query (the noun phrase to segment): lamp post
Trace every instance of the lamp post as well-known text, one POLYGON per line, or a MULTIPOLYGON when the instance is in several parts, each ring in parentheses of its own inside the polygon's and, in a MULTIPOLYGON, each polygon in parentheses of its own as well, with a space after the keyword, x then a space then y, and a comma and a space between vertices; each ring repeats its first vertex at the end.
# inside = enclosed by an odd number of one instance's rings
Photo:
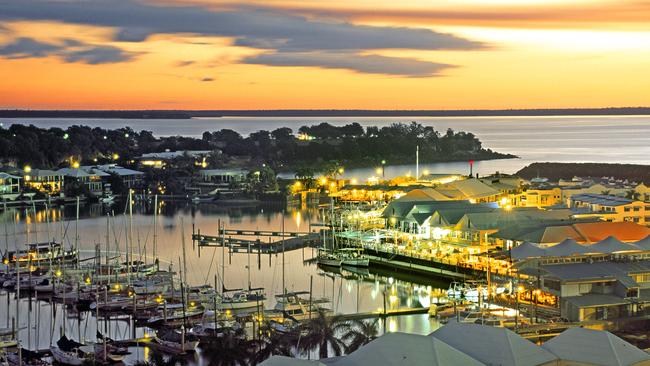
POLYGON ((385 168, 386 160, 382 159, 381 161, 382 169, 382 179, 385 178, 385 168))

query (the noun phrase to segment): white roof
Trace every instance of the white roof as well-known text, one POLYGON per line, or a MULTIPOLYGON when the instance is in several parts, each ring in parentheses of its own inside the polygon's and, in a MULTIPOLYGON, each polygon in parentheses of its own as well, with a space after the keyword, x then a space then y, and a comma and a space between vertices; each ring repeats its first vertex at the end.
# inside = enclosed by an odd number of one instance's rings
POLYGON ((22 178, 4 172, 0 172, 0 179, 22 179, 22 178))
POLYGON ((437 338, 413 334, 401 333, 387 333, 352 353, 333 362, 334 366, 363 366, 368 365, 381 366, 401 366, 414 365, 439 366, 452 365, 476 366, 486 365, 450 346, 437 338))
POLYGON ((560 257, 583 254, 593 251, 583 245, 578 244, 575 240, 568 238, 557 244, 547 248, 545 256, 560 257))
POLYGON ((139 159, 172 159, 183 156, 186 154, 193 157, 197 156, 206 155, 210 154, 213 151, 207 150, 188 150, 184 151, 171 151, 148 153, 142 154, 139 159))
POLYGON ((508 329, 474 324, 452 322, 430 334, 464 353, 488 365, 513 366, 537 366, 557 360, 555 355, 525 339, 508 329))
POLYGON ((610 236, 605 239, 594 244, 587 246, 590 252, 603 253, 612 253, 628 251, 632 251, 639 250, 639 248, 633 245, 622 242, 614 237, 610 236))
POLYGON ((543 344, 542 347, 556 355, 562 360, 576 363, 609 366, 618 366, 637 365, 643 362, 650 363, 650 355, 629 343, 607 331, 601 331, 583 328, 569 328, 562 333, 543 344))
POLYGON ((260 366, 325 366, 324 364, 318 361, 310 360, 299 359, 282 356, 273 356, 261 363, 260 366))
POLYGON ((528 242, 521 243, 522 244, 512 248, 510 254, 511 258, 515 260, 520 260, 530 258, 542 257, 546 255, 546 250, 542 248, 535 244, 528 242))

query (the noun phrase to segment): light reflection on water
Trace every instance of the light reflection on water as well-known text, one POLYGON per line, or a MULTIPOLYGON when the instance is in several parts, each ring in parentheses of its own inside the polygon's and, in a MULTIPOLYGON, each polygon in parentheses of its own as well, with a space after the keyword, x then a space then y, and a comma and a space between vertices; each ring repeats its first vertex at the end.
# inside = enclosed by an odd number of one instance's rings
MULTIPOLYGON (((317 209, 288 210, 283 216, 282 209, 277 207, 225 208, 212 205, 191 205, 167 203, 163 205, 158 222, 158 254, 164 266, 173 263, 172 268, 177 271, 182 254, 182 232, 184 232, 187 253, 188 281, 192 285, 214 283, 215 273, 220 275, 225 257, 225 284, 227 288, 246 288, 248 279, 247 265, 250 261, 252 287, 264 287, 268 300, 265 307, 270 308, 275 304, 273 295, 282 293, 282 254, 234 253, 218 248, 203 248, 200 252, 190 241, 191 228, 204 234, 216 234, 219 220, 229 229, 248 229, 280 231, 284 217, 286 231, 310 231, 310 223, 318 222, 317 209)), ((438 280, 383 272, 362 274, 342 269, 326 271, 305 261, 315 256, 315 250, 308 248, 286 252, 284 258, 287 291, 308 291, 312 282, 314 296, 331 298, 331 308, 338 313, 369 312, 388 308, 427 306, 433 301, 430 296, 438 288, 446 288, 448 283, 438 280)), ((7 227, 7 236, 0 241, 0 249, 21 247, 29 236, 30 241, 45 241, 48 236, 59 241, 61 231, 66 232, 66 246, 73 246, 76 224, 74 220, 66 222, 56 220, 75 217, 75 206, 67 206, 50 210, 50 221, 48 225, 45 210, 37 208, 36 215, 30 210, 21 209, 0 214, 0 235, 7 227), (26 212, 30 218, 26 226, 26 212)), ((21 298, 21 326, 20 337, 24 345, 33 348, 46 348, 52 339, 56 342, 63 328, 62 309, 60 305, 55 308, 55 322, 51 323, 52 309, 48 303, 31 301, 32 312, 28 312, 30 300, 21 298)), ((86 253, 93 253, 95 244, 106 250, 106 209, 100 205, 89 205, 81 208, 81 218, 78 225, 80 247, 86 253)), ((153 219, 150 209, 136 206, 133 217, 134 255, 150 258, 153 244, 153 219)), ((425 315, 411 315, 387 319, 381 322, 382 329, 426 334, 436 329, 438 323, 425 315)), ((128 220, 119 204, 112 208, 116 215, 110 219, 109 239, 110 250, 124 252, 128 220)), ((96 323, 94 315, 83 312, 81 320, 65 319, 67 333, 75 339, 94 340, 96 323)), ((0 298, 0 327, 11 326, 11 319, 15 313, 14 295, 2 294, 0 298)), ((114 340, 133 337, 133 329, 127 320, 110 321, 107 333, 114 340)), ((137 328, 135 336, 144 336, 145 328, 137 328)), ((133 357, 144 357, 144 351, 140 350, 133 357)))

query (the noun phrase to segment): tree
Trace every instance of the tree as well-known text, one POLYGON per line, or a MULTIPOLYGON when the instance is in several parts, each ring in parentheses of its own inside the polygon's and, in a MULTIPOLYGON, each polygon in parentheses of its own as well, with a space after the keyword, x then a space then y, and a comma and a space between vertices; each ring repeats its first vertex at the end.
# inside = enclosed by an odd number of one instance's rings
POLYGON ((260 363, 272 356, 277 355, 293 357, 293 351, 298 341, 299 335, 296 331, 290 331, 286 333, 280 332, 268 326, 260 328, 262 338, 256 342, 258 349, 255 355, 252 363, 255 364, 260 363))
POLYGON ((248 365, 250 360, 254 358, 254 349, 255 343, 251 341, 246 340, 244 329, 235 329, 229 328, 224 330, 221 336, 217 337, 211 338, 209 343, 203 346, 203 353, 206 357, 209 366, 241 366, 248 365))
POLYGON ((301 167, 297 169, 296 168, 295 176, 296 180, 297 178, 305 188, 309 188, 313 186, 314 180, 314 172, 311 168, 305 167, 301 167))
POLYGON ((294 138, 292 129, 287 127, 282 127, 272 131, 271 134, 272 138, 276 140, 285 142, 286 141, 293 140, 294 138))
POLYGON ((378 337, 379 330, 378 325, 378 318, 373 321, 353 320, 350 324, 347 332, 341 337, 346 343, 346 353, 350 353, 353 352, 362 346, 367 344, 378 337))
POLYGON ((348 329, 348 323, 342 320, 341 316, 332 316, 328 317, 323 310, 320 310, 317 316, 305 323, 301 324, 302 337, 299 344, 299 350, 304 354, 317 350, 320 358, 325 358, 329 357, 329 349, 331 348, 335 356, 341 356, 345 348, 345 344, 339 336, 348 329))
POLYGON ((640 196, 640 194, 634 190, 630 190, 626 191, 626 198, 633 200, 639 200, 640 196))
POLYGON ((342 165, 339 161, 330 161, 326 166, 324 172, 325 176, 335 179, 336 179, 338 175, 342 174, 344 169, 342 165))

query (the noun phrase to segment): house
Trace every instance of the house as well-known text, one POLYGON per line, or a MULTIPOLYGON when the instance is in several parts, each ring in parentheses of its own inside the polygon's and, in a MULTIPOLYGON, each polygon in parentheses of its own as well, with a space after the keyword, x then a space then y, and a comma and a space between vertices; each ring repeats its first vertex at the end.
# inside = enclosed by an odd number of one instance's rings
POLYGON ((200 177, 203 183, 211 183, 217 185, 224 186, 228 186, 232 184, 238 184, 244 182, 249 173, 249 170, 239 169, 204 169, 199 171, 200 177))
POLYGON ((20 194, 20 182, 22 179, 21 177, 9 174, 4 172, 0 172, 0 197, 2 197, 20 194))
POLYGON ((57 195, 61 193, 64 187, 64 174, 57 171, 42 169, 25 169, 23 173, 24 182, 23 186, 27 188, 51 195, 57 195))
POLYGON ((103 193, 104 185, 104 179, 109 176, 109 174, 97 169, 68 168, 63 168, 56 171, 65 177, 66 184, 69 184, 73 182, 77 182, 86 186, 91 195, 99 196, 103 193))
POLYGON ((650 302, 650 233, 646 238, 633 242, 622 242, 612 236, 592 244, 580 244, 569 238, 557 244, 549 246, 527 243, 517 246, 510 251, 510 258, 516 265, 520 273, 535 278, 539 278, 540 290, 557 299, 555 303, 559 304, 561 316, 571 321, 610 320, 648 314, 650 302))
POLYGON ((569 206, 575 213, 575 217, 598 217, 605 221, 614 222, 632 222, 644 225, 650 225, 650 204, 642 201, 638 201, 626 198, 599 194, 579 194, 571 196, 569 202, 569 206))
POLYGON ((98 170, 105 173, 117 175, 122 181, 125 187, 131 189, 137 189, 142 187, 144 183, 144 178, 145 174, 142 172, 126 168, 113 164, 107 164, 109 165, 86 166, 80 167, 87 170, 98 170))
MULTIPOLYGON (((197 159, 203 159, 210 155, 213 152, 209 150, 192 150, 172 151, 166 150, 168 151, 142 154, 141 156, 136 158, 141 166, 156 168, 162 168, 175 159, 183 157, 187 157, 197 159)), ((204 160, 200 161, 204 163, 204 160)))

